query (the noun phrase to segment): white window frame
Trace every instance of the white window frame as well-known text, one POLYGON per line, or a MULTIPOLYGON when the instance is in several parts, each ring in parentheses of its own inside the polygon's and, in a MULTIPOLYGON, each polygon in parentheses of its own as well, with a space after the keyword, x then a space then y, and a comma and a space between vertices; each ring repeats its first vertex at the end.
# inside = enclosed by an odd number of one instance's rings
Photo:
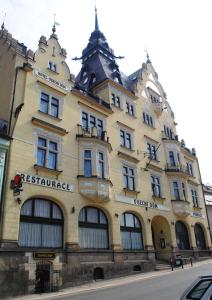
POLYGON ((91 133, 91 129, 94 127, 90 127, 90 118, 92 115, 95 119, 95 126, 97 129, 98 132, 97 120, 101 120, 102 122, 103 127, 102 128, 102 132, 106 131, 105 130, 105 123, 106 123, 104 118, 103 118, 94 112, 90 111, 86 109, 81 108, 81 124, 82 128, 91 133), (83 123, 82 118, 83 113, 86 113, 88 118, 88 127, 86 128, 83 127, 83 123))
POLYGON ((159 174, 153 173, 151 173, 150 176, 151 189, 152 195, 153 196, 161 198, 163 197, 163 193, 162 186, 163 186, 162 182, 162 178, 159 174), (159 179, 160 193, 160 195, 158 195, 154 194, 152 187, 153 182, 152 181, 152 177, 159 179))
POLYGON ((61 170, 62 168, 62 162, 63 144, 63 138, 60 136, 56 135, 56 134, 40 128, 34 128, 33 132, 34 150, 34 158, 36 163, 34 164, 37 164, 38 146, 38 139, 39 137, 47 140, 50 141, 57 143, 57 166, 56 170, 61 170))
POLYGON ((39 112, 43 113, 51 117, 52 117, 57 120, 58 119, 62 119, 62 113, 63 109, 64 99, 56 93, 53 93, 49 91, 46 89, 40 89, 39 98, 39 112), (49 112, 43 112, 41 109, 41 101, 42 93, 43 93, 49 96, 48 111, 49 112), (56 118, 55 116, 51 114, 51 102, 52 98, 54 98, 58 100, 58 115, 56 118))
POLYGON ((119 109, 123 109, 123 97, 122 93, 119 92, 113 88, 110 90, 110 102, 112 106, 117 108, 119 109), (115 105, 112 100, 112 96, 114 93, 115 99, 115 105), (118 97, 120 102, 120 106, 117 105, 117 97, 118 97))
POLYGON ((48 70, 50 70, 55 73, 58 73, 58 65, 54 62, 49 60, 48 63, 48 70), (52 68, 51 65, 55 67, 55 69, 52 68))
POLYGON ((126 113, 131 116, 135 118, 136 116, 136 107, 134 102, 128 99, 126 99, 126 113), (129 105, 129 111, 127 111, 127 105, 129 105), (133 108, 133 112, 132 114, 131 107, 133 108))
POLYGON ((137 167, 124 161, 121 164, 121 170, 122 178, 123 188, 125 188, 133 192, 134 190, 134 192, 137 191, 137 167), (134 185, 135 189, 133 190, 129 189, 129 183, 127 188, 125 185, 124 175, 123 168, 125 167, 129 169, 133 169, 134 173, 133 178, 134 176, 134 185))

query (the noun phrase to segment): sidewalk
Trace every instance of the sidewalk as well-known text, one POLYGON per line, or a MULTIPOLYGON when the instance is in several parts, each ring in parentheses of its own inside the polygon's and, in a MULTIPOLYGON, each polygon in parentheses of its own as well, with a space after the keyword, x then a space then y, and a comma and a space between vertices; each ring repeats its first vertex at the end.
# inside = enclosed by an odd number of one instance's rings
MULTIPOLYGON (((131 275, 119 278, 104 280, 98 281, 94 281, 90 283, 81 285, 79 286, 66 288, 61 290, 57 292, 38 294, 30 294, 25 296, 17 297, 10 298, 10 299, 15 300, 30 300, 53 299, 57 299, 63 296, 69 295, 73 295, 99 289, 105 288, 109 288, 115 286, 126 285, 124 284, 129 283, 137 281, 144 280, 156 277, 164 276, 165 275, 170 274, 170 275, 175 272, 183 272, 183 270, 180 266, 179 268, 174 268, 174 271, 170 270, 153 271, 153 272, 142 273, 134 275, 131 275)), ((184 265, 184 269, 190 269, 204 264, 208 264, 208 261, 212 262, 212 259, 208 260, 207 260, 199 262, 193 264, 192 268, 190 264, 184 265)))

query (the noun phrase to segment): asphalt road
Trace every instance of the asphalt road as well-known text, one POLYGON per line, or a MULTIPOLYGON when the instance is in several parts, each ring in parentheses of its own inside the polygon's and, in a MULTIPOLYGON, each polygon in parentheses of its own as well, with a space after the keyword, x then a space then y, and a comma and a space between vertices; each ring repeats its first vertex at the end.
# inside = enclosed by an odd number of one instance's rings
POLYGON ((203 264, 199 266, 190 267, 187 269, 181 269, 171 272, 161 273, 160 276, 154 277, 150 277, 151 275, 146 274, 147 276, 139 280, 137 278, 135 282, 131 282, 130 277, 128 277, 129 281, 125 278, 121 284, 119 281, 118 285, 114 286, 113 280, 105 287, 96 290, 93 286, 94 290, 85 292, 80 292, 76 295, 68 295, 64 296, 54 297, 54 299, 66 300, 70 299, 71 300, 177 300, 183 292, 197 277, 197 276, 211 274, 212 272, 212 259, 210 262, 203 264))

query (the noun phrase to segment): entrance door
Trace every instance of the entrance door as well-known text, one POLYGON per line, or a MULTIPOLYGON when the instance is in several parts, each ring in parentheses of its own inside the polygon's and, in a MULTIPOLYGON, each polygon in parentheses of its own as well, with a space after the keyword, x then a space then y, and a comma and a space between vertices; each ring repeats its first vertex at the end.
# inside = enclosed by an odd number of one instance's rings
POLYGON ((37 293, 41 293, 50 292, 50 264, 38 264, 36 270, 36 277, 35 292, 37 293))

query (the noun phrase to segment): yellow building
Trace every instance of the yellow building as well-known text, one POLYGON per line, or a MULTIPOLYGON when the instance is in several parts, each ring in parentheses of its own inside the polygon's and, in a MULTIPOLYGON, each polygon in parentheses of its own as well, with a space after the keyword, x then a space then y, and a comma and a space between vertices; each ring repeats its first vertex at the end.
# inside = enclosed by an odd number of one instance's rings
POLYGON ((184 257, 191 257, 197 258, 211 255, 211 242, 209 233, 198 163, 195 150, 186 148, 184 140, 179 141, 173 113, 149 57, 139 70, 128 76, 120 72, 116 57, 99 28, 96 14, 95 28, 81 57, 82 67, 76 78, 70 71, 66 61, 66 50, 60 47, 54 26, 49 40, 42 36, 39 41, 39 47, 35 53, 13 39, 4 27, 0 32, 0 106, 0 118, 9 122, 9 135, 12 139, 10 144, 3 202, 3 216, 0 240, 0 286, 3 295, 29 293, 35 290, 54 290, 62 286, 73 285, 94 279, 111 277, 141 271, 153 270, 157 260, 167 260, 180 254, 184 257))

